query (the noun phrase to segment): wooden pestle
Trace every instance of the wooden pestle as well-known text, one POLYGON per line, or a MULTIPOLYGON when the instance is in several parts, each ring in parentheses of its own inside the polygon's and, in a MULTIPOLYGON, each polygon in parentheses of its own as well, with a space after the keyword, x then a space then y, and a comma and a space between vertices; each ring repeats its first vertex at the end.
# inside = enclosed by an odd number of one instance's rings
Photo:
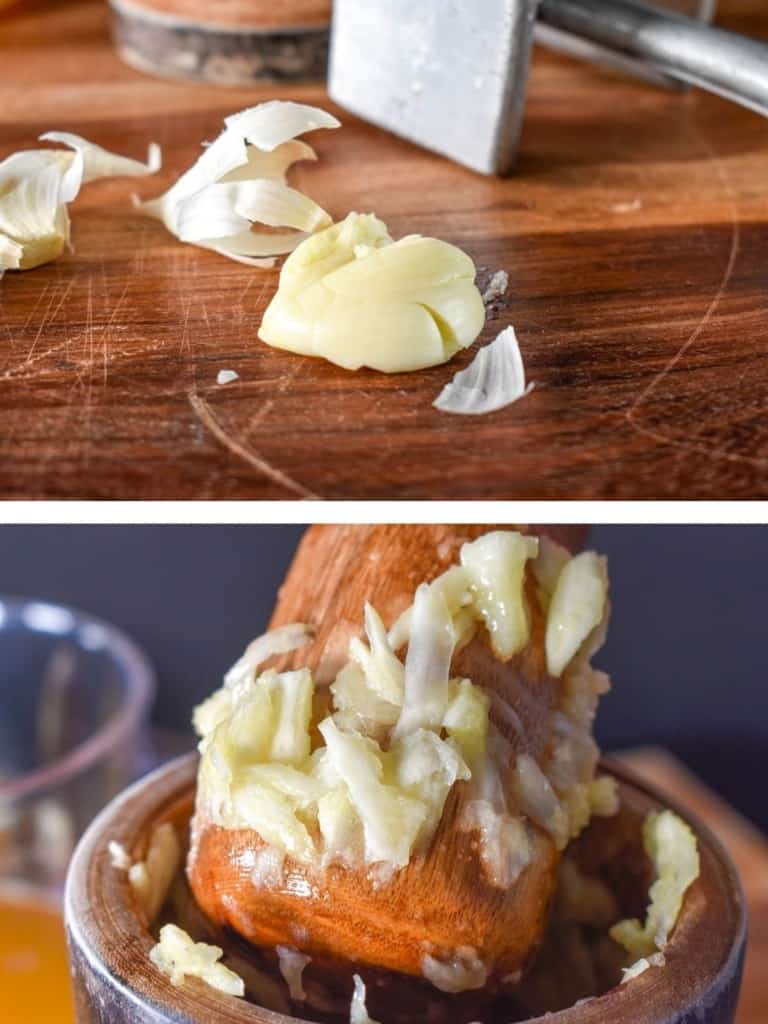
MULTIPOLYGON (((471 833, 457 829, 465 784, 454 786, 433 840, 385 885, 376 887, 364 867, 356 871, 335 863, 323 870, 287 859, 282 884, 256 888, 250 878, 251 853, 265 844, 252 829, 226 830, 207 821, 196 821, 196 851, 189 864, 190 883, 199 905, 215 923, 228 925, 260 947, 291 946, 311 956, 313 965, 349 982, 353 970, 367 967, 421 978, 425 951, 447 960, 463 947, 471 948, 484 963, 492 965, 487 987, 489 993, 524 970, 542 936, 560 857, 549 834, 533 826, 534 858, 511 889, 498 888, 487 879, 471 833)), ((362 633, 363 602, 370 600, 388 627, 411 604, 416 588, 458 562, 461 545, 499 526, 376 526, 314 526, 305 536, 280 592, 270 627, 296 622, 314 623, 318 631, 312 644, 276 661, 278 669, 310 667, 321 694, 348 659, 349 639, 362 633)), ((531 622, 531 641, 525 650, 504 664, 495 658, 484 629, 454 658, 454 674, 468 677, 496 695, 490 718, 515 751, 541 756, 551 741, 550 719, 559 695, 559 682, 546 674, 543 637, 545 621, 529 574, 526 586, 531 622), (510 727, 510 706, 524 726, 523 734, 510 727)), ((534 528, 572 547, 579 547, 587 531, 580 527, 534 528)))

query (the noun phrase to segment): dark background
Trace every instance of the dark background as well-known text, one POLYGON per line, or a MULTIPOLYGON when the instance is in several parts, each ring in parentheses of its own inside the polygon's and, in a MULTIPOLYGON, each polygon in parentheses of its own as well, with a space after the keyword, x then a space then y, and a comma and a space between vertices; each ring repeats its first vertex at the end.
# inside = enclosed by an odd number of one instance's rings
MULTIPOLYGON (((597 662, 613 675, 614 690, 601 704, 597 731, 603 747, 665 744, 762 827, 768 828, 768 793, 759 785, 768 752, 768 527, 604 526, 594 528, 590 545, 609 556, 614 613, 608 642, 597 662)), ((219 685, 222 674, 266 624, 275 594, 303 528, 288 526, 0 526, 0 592, 65 602, 110 620, 131 634, 150 653, 160 679, 155 721, 167 727, 187 730, 192 706, 219 685)))

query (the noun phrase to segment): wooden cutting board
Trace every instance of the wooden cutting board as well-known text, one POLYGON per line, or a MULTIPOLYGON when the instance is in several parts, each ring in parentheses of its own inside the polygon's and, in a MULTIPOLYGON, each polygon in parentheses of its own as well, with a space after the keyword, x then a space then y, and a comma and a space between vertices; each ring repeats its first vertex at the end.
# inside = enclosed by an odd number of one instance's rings
POLYGON ((736 1024, 764 1024, 768 1018, 768 978, 765 973, 768 962, 768 842, 756 828, 709 789, 678 760, 662 748, 646 748, 627 752, 618 758, 640 776, 656 786, 694 814, 711 829, 732 857, 741 878, 749 914, 749 936, 742 989, 736 1024))
MULTIPOLYGON (((40 131, 70 129, 121 152, 143 157, 149 139, 162 143, 166 169, 153 180, 88 185, 72 209, 75 252, 31 273, 7 275, 0 285, 0 496, 20 498, 248 498, 337 497, 536 498, 765 497, 768 493, 768 348, 768 124, 757 116, 700 93, 671 93, 542 52, 536 54, 521 159, 516 175, 504 182, 475 175, 341 113, 344 129, 312 137, 321 157, 318 166, 298 166, 293 181, 339 218, 351 209, 377 212, 397 235, 415 232, 438 235, 467 249, 483 272, 507 269, 511 286, 505 303, 490 315, 483 341, 513 322, 535 391, 516 406, 483 418, 451 417, 432 408, 432 401, 468 354, 446 367, 394 377, 356 372, 268 349, 255 338, 261 315, 276 286, 277 272, 253 270, 175 241, 159 224, 137 217, 127 199, 133 187, 146 197, 166 188, 219 129, 223 115, 271 97, 328 104, 320 87, 218 89, 154 80, 123 66, 110 48, 107 7, 96 0, 32 0, 0 16, 0 157, 32 144, 40 131), (215 378, 222 367, 238 371, 240 381, 219 387, 215 378)), ((761 0, 723 2, 723 24, 768 37, 768 14, 761 0)))

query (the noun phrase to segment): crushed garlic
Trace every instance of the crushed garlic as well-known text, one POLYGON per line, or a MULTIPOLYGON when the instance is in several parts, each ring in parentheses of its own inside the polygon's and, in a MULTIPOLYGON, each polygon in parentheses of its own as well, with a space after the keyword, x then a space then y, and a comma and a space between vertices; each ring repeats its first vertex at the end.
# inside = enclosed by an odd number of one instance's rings
POLYGON ((180 843, 173 826, 168 822, 164 822, 154 828, 150 837, 148 849, 144 860, 132 864, 126 851, 116 843, 110 843, 109 850, 113 866, 120 870, 127 870, 129 883, 145 912, 150 924, 155 920, 167 896, 180 863, 182 854, 180 843), (126 868, 126 857, 129 861, 126 868))
POLYGON ((613 926, 610 932, 611 937, 632 955, 639 958, 648 958, 653 954, 664 949, 677 920, 687 890, 699 875, 700 863, 696 838, 692 830, 680 817, 670 810, 647 815, 643 828, 643 838, 646 851, 656 870, 656 878, 649 891, 650 900, 645 923, 635 919, 624 920, 613 926))
MULTIPOLYGON (((534 847, 530 829, 538 826, 552 833, 561 848, 597 814, 614 812, 617 800, 610 780, 594 780, 598 754, 590 730, 599 695, 606 691, 606 678, 590 668, 587 651, 581 652, 583 621, 577 620, 573 662, 565 667, 562 706, 553 716, 553 751, 539 763, 522 751, 517 758, 488 719, 492 700, 472 680, 452 675, 453 654, 484 627, 499 659, 514 657, 530 641, 527 574, 534 575, 539 555, 538 539, 508 530, 488 533, 462 547, 460 563, 416 591, 413 607, 402 614, 389 633, 371 604, 364 609, 365 640, 356 636, 327 696, 316 693, 313 676, 306 668, 282 673, 261 666, 272 653, 295 649, 312 638, 307 626, 293 625, 258 638, 225 677, 225 685, 195 711, 194 721, 201 738, 196 815, 223 828, 253 828, 267 845, 268 857, 253 873, 254 886, 270 886, 272 877, 282 877, 284 856, 305 863, 366 867, 376 884, 384 885, 433 835, 452 787, 461 780, 470 784, 459 827, 478 834, 481 859, 490 883, 508 888, 529 865, 534 847), (506 776, 512 763, 512 786, 506 776)), ((575 560, 562 548, 542 578, 556 592, 559 578, 575 560)), ((553 601, 548 616, 561 614, 553 601)))
POLYGON ((359 975, 354 974, 354 990, 351 1002, 350 1011, 350 1024, 380 1024, 369 1017, 366 1005, 366 987, 359 975))
POLYGON ((485 308, 475 282, 475 268, 470 258, 458 248, 440 240, 413 235, 393 242, 385 225, 374 216, 351 213, 342 221, 305 240, 284 263, 277 292, 266 312, 258 336, 269 345, 305 355, 321 357, 344 368, 356 370, 364 366, 387 373, 415 370, 441 364, 476 340, 485 322, 485 308))
POLYGON ((160 931, 159 941, 150 951, 149 955, 153 964, 169 977, 174 986, 181 986, 187 976, 197 977, 213 988, 232 996, 243 997, 245 993, 245 986, 242 978, 220 962, 224 951, 219 947, 200 942, 196 943, 184 930, 173 924, 165 924, 160 931))
POLYGON ((646 957, 642 957, 626 968, 622 968, 622 975, 621 984, 624 984, 639 976, 652 967, 665 966, 666 960, 664 953, 659 952, 646 957))

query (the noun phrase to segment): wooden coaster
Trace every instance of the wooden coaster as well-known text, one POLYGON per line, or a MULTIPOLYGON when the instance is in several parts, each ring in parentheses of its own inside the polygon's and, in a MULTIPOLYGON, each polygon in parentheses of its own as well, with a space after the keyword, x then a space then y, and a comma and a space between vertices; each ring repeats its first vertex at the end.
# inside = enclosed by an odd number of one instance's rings
POLYGON ((113 34, 118 53, 130 65, 140 70, 167 77, 194 79, 212 84, 240 85, 258 81, 317 81, 325 79, 328 57, 330 14, 330 0, 273 0, 267 4, 260 0, 110 0, 113 13, 113 34))

